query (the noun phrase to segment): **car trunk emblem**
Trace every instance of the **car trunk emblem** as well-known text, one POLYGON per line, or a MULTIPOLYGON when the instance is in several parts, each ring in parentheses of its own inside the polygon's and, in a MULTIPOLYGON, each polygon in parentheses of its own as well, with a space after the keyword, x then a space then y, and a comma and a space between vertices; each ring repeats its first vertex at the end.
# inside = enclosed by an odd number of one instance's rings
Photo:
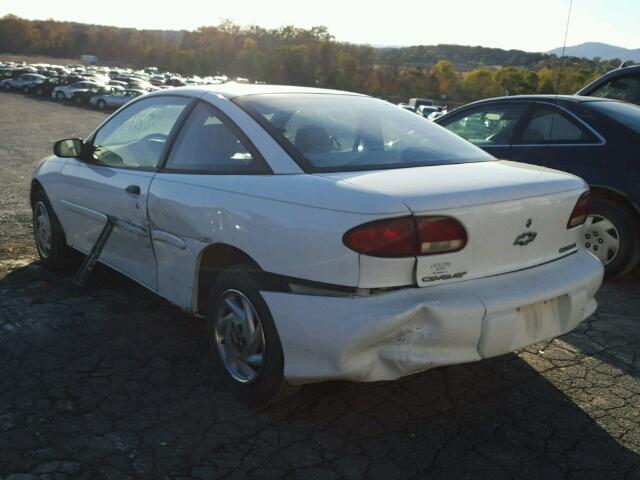
POLYGON ((516 237, 513 243, 513 245, 520 246, 524 246, 532 242, 536 239, 538 233, 534 232, 524 232, 516 237))

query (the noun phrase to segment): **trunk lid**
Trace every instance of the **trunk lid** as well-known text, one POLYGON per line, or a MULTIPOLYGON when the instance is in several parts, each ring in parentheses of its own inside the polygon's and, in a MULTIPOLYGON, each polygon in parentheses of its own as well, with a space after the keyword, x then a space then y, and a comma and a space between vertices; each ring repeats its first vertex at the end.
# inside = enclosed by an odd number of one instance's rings
POLYGON ((551 261, 576 251, 580 227, 567 230, 567 222, 579 197, 586 189, 586 184, 578 177, 541 167, 505 161, 486 162, 391 170, 387 171, 339 173, 326 175, 338 181, 356 185, 362 189, 373 190, 402 200, 415 215, 440 215, 453 217, 462 223, 468 234, 467 246, 459 252, 417 257, 414 279, 420 287, 499 274, 526 268, 551 261))

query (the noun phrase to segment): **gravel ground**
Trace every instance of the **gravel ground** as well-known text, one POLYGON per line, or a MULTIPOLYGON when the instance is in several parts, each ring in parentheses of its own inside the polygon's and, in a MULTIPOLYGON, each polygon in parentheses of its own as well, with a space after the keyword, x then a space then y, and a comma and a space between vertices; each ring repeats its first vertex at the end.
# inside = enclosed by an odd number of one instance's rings
POLYGON ((70 284, 71 273, 52 275, 35 261, 27 199, 32 163, 49 152, 54 139, 85 134, 105 117, 101 113, 0 92, 0 372, 0 480, 168 478, 203 479, 251 477, 321 479, 343 478, 402 479, 416 478, 559 479, 640 479, 640 274, 604 286, 598 296, 600 311, 574 332, 558 339, 488 361, 433 370, 397 381, 371 384, 331 383, 304 387, 299 395, 266 409, 255 410, 238 404, 222 386, 221 377, 208 363, 204 325, 104 266, 94 272, 89 288, 79 292, 70 284))

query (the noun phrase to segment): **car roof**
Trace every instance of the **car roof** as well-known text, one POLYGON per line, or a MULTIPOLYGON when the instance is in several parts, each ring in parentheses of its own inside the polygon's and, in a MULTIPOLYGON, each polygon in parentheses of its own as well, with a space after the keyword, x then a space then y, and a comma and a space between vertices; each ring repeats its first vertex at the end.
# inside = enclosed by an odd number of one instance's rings
POLYGON ((462 111, 472 107, 481 106, 485 104, 500 103, 508 103, 525 102, 534 103, 536 102, 554 104, 566 107, 569 105, 577 105, 589 102, 621 102, 618 100, 600 97, 595 97, 571 95, 561 95, 539 94, 537 95, 518 95, 497 97, 479 100, 462 106, 450 111, 444 115, 436 119, 435 122, 439 123, 457 115, 462 111))
MULTIPOLYGON (((343 91, 318 88, 279 85, 257 84, 253 84, 230 82, 221 84, 178 87, 169 91, 172 92, 181 92, 193 96, 200 96, 204 93, 208 92, 220 95, 227 98, 231 98, 248 95, 269 94, 329 94, 352 95, 361 95, 361 94, 343 91)), ((156 94, 166 94, 169 92, 161 90, 157 92, 152 92, 151 95, 156 94)))
POLYGON ((463 106, 465 107, 471 105, 480 104, 490 102, 515 102, 519 101, 532 102, 544 102, 548 103, 550 102, 554 103, 558 102, 573 103, 578 103, 594 101, 610 101, 612 100, 600 97, 594 97, 571 95, 536 94, 532 94, 530 95, 517 95, 497 97, 479 100, 463 106))

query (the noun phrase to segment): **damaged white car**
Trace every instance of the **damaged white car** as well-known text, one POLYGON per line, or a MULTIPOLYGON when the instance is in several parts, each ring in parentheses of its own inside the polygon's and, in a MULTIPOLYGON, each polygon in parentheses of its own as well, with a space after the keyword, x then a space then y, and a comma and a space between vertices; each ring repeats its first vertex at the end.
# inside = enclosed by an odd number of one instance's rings
POLYGON ((42 263, 53 268, 65 265, 70 248, 88 254, 105 237, 98 259, 187 311, 206 316, 213 355, 235 393, 250 403, 266 403, 294 390, 297 385, 334 379, 361 381, 390 380, 438 366, 469 362, 499 355, 569 332, 597 309, 594 295, 602 282, 603 264, 580 246, 579 234, 588 212, 589 200, 586 184, 577 177, 544 168, 498 160, 446 130, 387 102, 352 93, 306 88, 229 84, 158 92, 136 99, 110 117, 85 140, 69 139, 55 143, 54 155, 37 164, 31 194, 36 242, 42 263), (108 238, 103 236, 106 224, 113 225, 108 238))

